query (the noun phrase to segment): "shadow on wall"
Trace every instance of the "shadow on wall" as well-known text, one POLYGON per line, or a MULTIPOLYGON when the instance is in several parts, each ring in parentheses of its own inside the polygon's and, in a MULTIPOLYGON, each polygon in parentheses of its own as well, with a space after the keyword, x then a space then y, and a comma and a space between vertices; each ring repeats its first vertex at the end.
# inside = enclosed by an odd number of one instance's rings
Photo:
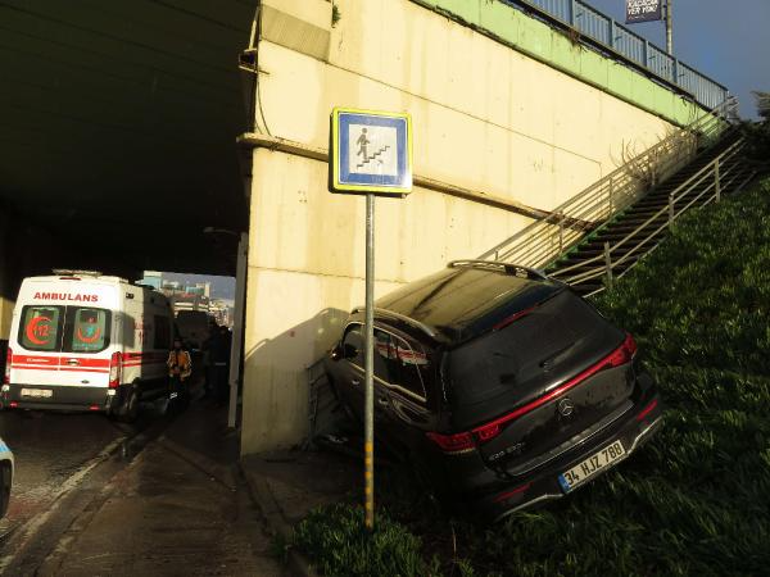
POLYGON ((331 348, 340 335, 350 312, 328 307, 306 321, 287 330, 271 339, 266 339, 246 351, 244 366, 242 449, 243 454, 279 448, 290 448, 301 444, 309 431, 310 370, 331 348))

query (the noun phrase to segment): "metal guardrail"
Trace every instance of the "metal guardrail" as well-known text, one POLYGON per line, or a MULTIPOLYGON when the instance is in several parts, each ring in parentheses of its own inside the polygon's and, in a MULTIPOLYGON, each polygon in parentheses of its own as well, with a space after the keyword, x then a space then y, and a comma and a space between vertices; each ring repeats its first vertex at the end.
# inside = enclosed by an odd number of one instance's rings
POLYGON ((614 20, 579 0, 502 0, 513 7, 522 7, 566 27, 574 29, 600 47, 609 54, 618 56, 638 68, 642 69, 658 79, 675 86, 692 96, 696 101, 708 109, 712 109, 728 98, 729 92, 727 88, 670 55, 665 50, 650 42, 614 20))
MULTIPOLYGON (((571 285, 605 277, 607 286, 611 286, 615 278, 620 278, 630 270, 630 265, 655 249, 658 243, 653 240, 673 224, 681 215, 696 204, 703 206, 713 201, 720 201, 723 190, 737 184, 739 189, 754 177, 753 172, 740 183, 735 183, 743 174, 742 168, 738 160, 746 145, 745 139, 741 138, 730 146, 713 160, 671 192, 665 205, 626 235, 612 244, 605 242, 603 253, 555 272, 550 276, 571 285), (621 256, 613 258, 620 248, 625 249, 621 256), (614 272, 620 267, 624 267, 618 275, 614 272), (654 226, 657 221, 662 221, 660 225, 654 226)), ((600 289, 589 294, 597 293, 600 289)))
POLYGON ((532 268, 543 268, 581 240, 586 234, 624 210, 648 192, 658 183, 672 175, 692 160, 699 150, 716 142, 720 136, 729 126, 737 105, 735 98, 730 98, 686 127, 669 136, 554 209, 550 215, 533 223, 478 257, 478 259, 511 262, 532 268))

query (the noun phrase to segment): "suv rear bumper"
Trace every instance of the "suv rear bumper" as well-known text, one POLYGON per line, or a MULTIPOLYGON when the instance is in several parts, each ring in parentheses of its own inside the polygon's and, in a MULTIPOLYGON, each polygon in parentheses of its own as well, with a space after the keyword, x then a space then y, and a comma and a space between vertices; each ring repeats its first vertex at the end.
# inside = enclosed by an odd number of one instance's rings
POLYGON ((590 442, 566 453, 540 469, 505 482, 495 482, 492 487, 484 487, 483 494, 467 495, 460 506, 472 517, 488 521, 497 521, 519 510, 544 502, 561 498, 586 486, 627 458, 653 436, 663 423, 662 407, 660 397, 656 394, 647 398, 636 411, 632 411, 618 423, 604 431, 590 442), (625 454, 583 483, 565 494, 559 482, 559 475, 577 465, 616 440, 621 441, 625 450, 625 454))
POLYGON ((34 385, 32 384, 12 384, 4 385, 0 398, 3 409, 39 409, 46 410, 81 411, 85 410, 102 412, 109 411, 117 395, 108 393, 115 390, 102 387, 34 385), (26 391, 30 390, 51 391, 51 397, 22 395, 22 389, 26 391))

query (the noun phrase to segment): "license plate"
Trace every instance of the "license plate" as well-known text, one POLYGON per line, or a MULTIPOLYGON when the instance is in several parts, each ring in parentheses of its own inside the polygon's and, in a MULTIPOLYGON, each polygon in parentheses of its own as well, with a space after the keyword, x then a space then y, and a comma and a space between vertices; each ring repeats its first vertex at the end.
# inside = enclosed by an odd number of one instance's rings
POLYGON ((564 492, 567 493, 576 487, 602 471, 625 455, 625 449, 619 440, 612 443, 591 456, 569 470, 559 475, 558 480, 564 492))
POLYGON ((49 389, 35 389, 21 388, 21 397, 48 398, 52 397, 53 391, 49 389))

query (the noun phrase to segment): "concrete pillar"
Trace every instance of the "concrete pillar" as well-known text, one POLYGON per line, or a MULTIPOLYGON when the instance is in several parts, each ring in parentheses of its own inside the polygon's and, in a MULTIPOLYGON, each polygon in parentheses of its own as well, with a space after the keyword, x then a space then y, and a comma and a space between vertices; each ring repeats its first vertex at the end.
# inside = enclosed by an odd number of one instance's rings
MULTIPOLYGON (((302 441, 308 426, 308 386, 307 369, 320 359, 338 335, 351 308, 364 300, 363 221, 363 199, 334 196, 326 191, 326 163, 262 148, 257 148, 254 156, 247 295, 242 426, 242 446, 244 453, 290 447, 302 441)), ((396 281, 380 278, 377 286, 380 295, 400 285, 396 281)))

